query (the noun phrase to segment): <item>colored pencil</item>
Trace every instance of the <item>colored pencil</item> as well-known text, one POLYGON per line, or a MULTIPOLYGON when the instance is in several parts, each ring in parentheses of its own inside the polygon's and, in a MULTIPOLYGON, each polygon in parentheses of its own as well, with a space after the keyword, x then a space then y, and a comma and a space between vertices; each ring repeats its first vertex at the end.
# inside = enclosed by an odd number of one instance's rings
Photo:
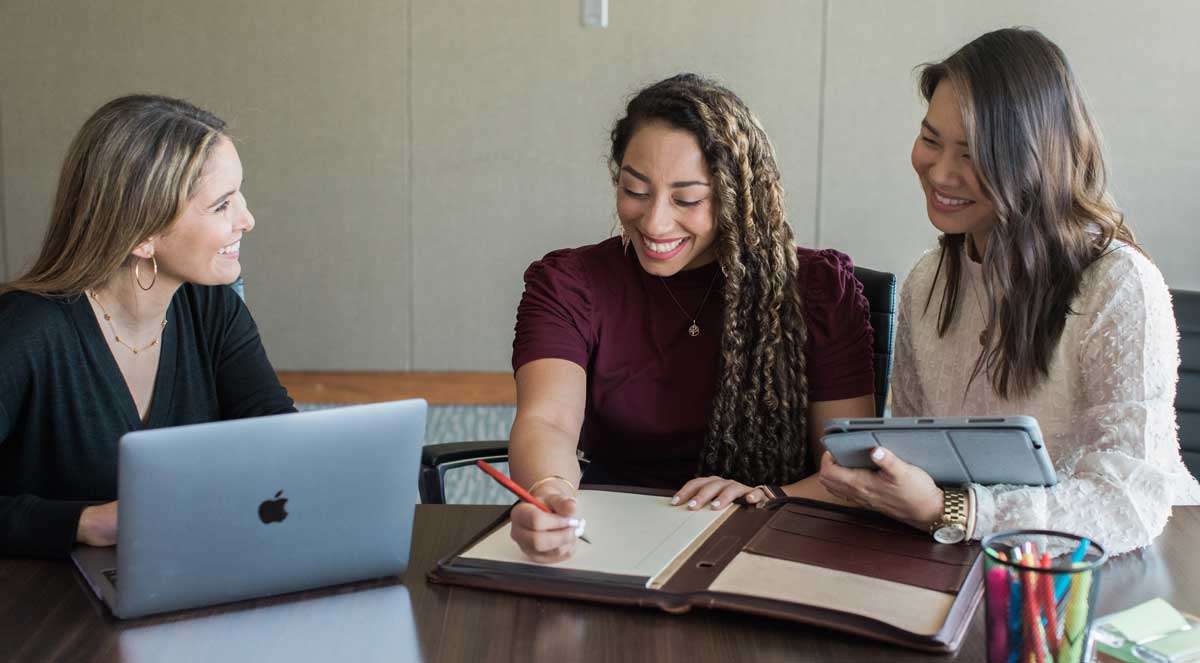
MULTIPOLYGON (((499 483, 502 486, 517 496, 520 500, 531 504, 545 513, 554 513, 549 507, 536 498, 505 475, 483 460, 476 460, 477 466, 499 483)), ((591 543, 586 537, 581 535, 577 538, 587 543, 591 543)))

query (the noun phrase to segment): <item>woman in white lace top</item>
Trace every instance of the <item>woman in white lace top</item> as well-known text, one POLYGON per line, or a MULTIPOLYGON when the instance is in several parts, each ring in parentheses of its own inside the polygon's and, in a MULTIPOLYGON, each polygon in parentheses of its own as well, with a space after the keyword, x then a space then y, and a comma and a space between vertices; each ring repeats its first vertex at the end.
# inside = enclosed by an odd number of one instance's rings
POLYGON ((1038 420, 1059 478, 1054 488, 974 485, 952 500, 952 489, 938 489, 924 472, 876 449, 879 472, 838 467, 827 455, 822 461, 822 482, 834 494, 925 529, 947 525, 948 505, 965 499, 965 537, 980 538, 994 531, 1017 528, 1050 528, 1092 537, 1113 555, 1146 545, 1163 530, 1174 504, 1200 502, 1200 487, 1181 462, 1173 407, 1179 359, 1177 334, 1168 289, 1159 271, 1137 245, 1110 197, 1096 131, 1062 51, 1035 30, 1005 29, 983 35, 940 63, 924 66, 920 86, 929 106, 911 155, 933 225, 945 234, 917 263, 902 287, 892 386, 894 416, 1032 415, 1038 420))

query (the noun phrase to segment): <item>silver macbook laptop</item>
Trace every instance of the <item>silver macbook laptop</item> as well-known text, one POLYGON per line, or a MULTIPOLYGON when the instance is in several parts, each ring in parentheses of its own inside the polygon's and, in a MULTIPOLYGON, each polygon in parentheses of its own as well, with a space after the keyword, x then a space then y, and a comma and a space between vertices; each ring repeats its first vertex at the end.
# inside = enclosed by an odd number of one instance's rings
POLYGON ((354 663, 407 663, 425 660, 422 656, 411 597, 402 584, 389 584, 292 600, 288 600, 210 614, 206 611, 184 619, 174 618, 139 620, 119 630, 117 637, 119 658, 124 663, 248 663, 323 661, 354 663))
POLYGON ((426 411, 425 400, 411 400, 134 432, 120 439, 118 485, 118 532, 116 549, 78 546, 71 557, 89 585, 119 618, 127 618, 403 573, 408 563, 426 411))

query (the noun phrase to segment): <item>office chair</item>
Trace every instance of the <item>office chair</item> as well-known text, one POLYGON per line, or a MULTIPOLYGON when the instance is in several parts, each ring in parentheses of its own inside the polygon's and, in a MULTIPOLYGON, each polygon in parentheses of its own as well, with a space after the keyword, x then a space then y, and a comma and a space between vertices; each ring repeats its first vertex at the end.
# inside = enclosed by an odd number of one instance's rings
MULTIPOLYGON (((457 442, 428 445, 423 448, 419 484, 419 492, 423 503, 446 503, 447 472, 458 471, 453 474, 477 478, 482 482, 492 483, 477 472, 472 473, 462 470, 481 458, 492 464, 508 462, 508 440, 457 442)), ((883 416, 886 407, 892 363, 896 309, 896 278, 894 274, 856 267, 855 275, 862 285, 870 307, 874 350, 876 416, 883 416)), ((511 496, 501 490, 496 490, 496 502, 508 503, 512 501, 511 496)), ((586 464, 587 460, 581 457, 580 464, 586 464)))
POLYGON ((1175 406, 1177 413, 1179 438, 1184 462, 1194 476, 1200 477, 1200 291, 1171 290, 1180 341, 1180 363, 1175 406))

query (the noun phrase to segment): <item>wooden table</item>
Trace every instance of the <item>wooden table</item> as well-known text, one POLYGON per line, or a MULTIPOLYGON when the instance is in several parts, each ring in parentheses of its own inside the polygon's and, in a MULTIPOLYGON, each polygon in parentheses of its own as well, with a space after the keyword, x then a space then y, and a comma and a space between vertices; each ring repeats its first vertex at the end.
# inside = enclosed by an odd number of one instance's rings
MULTIPOLYGON (((499 514, 502 507, 421 505, 417 509, 411 566, 401 586, 393 580, 369 582, 127 622, 116 621, 99 606, 69 562, 0 559, 0 661, 207 661, 336 660, 340 663, 417 658, 405 650, 416 640, 426 661, 687 661, 867 661, 946 661, 951 659, 881 645, 790 623, 703 610, 683 615, 536 598, 427 584, 424 573, 499 514)), ((1111 561, 1102 573, 1099 613, 1108 613, 1160 595, 1182 610, 1200 614, 1200 507, 1177 507, 1165 533, 1149 548, 1111 561)), ((985 649, 981 609, 956 660, 982 661, 985 649)))

